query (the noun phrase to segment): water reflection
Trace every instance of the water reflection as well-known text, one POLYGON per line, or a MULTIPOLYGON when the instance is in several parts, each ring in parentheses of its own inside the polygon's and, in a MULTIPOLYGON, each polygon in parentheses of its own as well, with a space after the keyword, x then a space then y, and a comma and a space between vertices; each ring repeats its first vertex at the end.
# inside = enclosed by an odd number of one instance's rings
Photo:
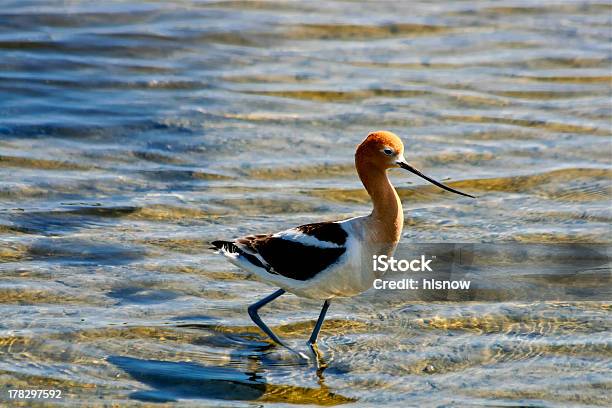
MULTIPOLYGON (((191 362, 176 362, 140 359, 122 356, 110 356, 107 360, 123 370, 135 379, 153 388, 152 390, 138 391, 131 394, 131 398, 145 401, 166 402, 182 399, 207 399, 252 401, 278 403, 311 404, 326 406, 337 405, 356 401, 356 398, 348 398, 332 391, 325 385, 322 370, 317 370, 319 388, 313 388, 284 384, 273 384, 265 379, 265 374, 268 369, 277 369, 277 364, 266 364, 264 359, 259 359, 258 353, 247 355, 240 353, 240 358, 248 358, 249 371, 243 371, 226 366, 206 366, 191 362)), ((296 365, 294 369, 308 370, 308 367, 296 365)))
POLYGON ((209 398, 220 399, 253 400, 260 398, 265 392, 266 385, 262 377, 253 372, 247 373, 228 368, 218 367, 208 367, 190 362, 176 362, 149 360, 144 360, 121 356, 110 356, 107 361, 118 366, 134 378, 154 388, 152 391, 142 391, 132 394, 132 398, 144 400, 163 401, 174 401, 180 398, 209 398))

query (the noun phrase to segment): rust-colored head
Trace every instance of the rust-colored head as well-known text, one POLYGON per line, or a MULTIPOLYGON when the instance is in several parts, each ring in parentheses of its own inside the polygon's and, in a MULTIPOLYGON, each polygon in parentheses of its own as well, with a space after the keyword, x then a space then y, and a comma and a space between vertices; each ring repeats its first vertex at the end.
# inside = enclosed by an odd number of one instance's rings
POLYGON ((368 168, 371 170, 385 170, 390 168, 399 167, 397 161, 403 161, 404 146, 400 138, 392 132, 386 131, 376 131, 369 134, 363 142, 358 147, 355 155, 355 159, 357 167, 368 168))
POLYGON ((474 198, 473 196, 459 191, 443 184, 427 176, 406 162, 404 155, 404 148, 401 139, 393 133, 388 131, 377 131, 369 134, 363 142, 358 147, 355 156, 355 162, 357 170, 364 184, 366 183, 365 178, 374 175, 374 177, 380 177, 380 170, 384 173, 387 169, 399 167, 419 176, 437 186, 448 191, 461 195, 474 198))

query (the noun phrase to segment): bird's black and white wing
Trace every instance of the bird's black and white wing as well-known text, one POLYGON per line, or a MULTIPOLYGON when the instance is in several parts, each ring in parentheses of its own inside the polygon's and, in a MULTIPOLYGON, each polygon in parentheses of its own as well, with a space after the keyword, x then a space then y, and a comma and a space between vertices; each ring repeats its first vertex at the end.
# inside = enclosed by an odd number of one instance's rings
POLYGON ((250 271, 272 275, 280 275, 293 280, 304 281, 311 279, 337 262, 346 251, 348 234, 340 222, 323 222, 319 223, 308 224, 273 234, 251 235, 239 238, 233 241, 215 241, 211 243, 233 263, 250 271))

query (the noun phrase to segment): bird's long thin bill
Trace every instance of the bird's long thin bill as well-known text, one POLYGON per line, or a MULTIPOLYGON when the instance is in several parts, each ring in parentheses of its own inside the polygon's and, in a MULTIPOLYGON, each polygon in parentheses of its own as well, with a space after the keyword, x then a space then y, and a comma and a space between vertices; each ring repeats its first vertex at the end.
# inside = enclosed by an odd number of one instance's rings
POLYGON ((467 194, 447 186, 425 175, 415 168, 404 162, 398 162, 398 165, 402 168, 411 172, 419 176, 433 184, 445 190, 464 196, 475 198, 474 196, 467 194))

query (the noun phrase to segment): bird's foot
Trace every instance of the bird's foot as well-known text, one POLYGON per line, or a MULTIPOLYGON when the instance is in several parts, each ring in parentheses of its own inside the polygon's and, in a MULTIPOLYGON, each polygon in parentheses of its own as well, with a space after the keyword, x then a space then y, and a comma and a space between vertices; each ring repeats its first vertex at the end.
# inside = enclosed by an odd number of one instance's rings
POLYGON ((279 343, 279 345, 280 345, 289 351, 296 356, 301 360, 305 362, 309 362, 312 360, 309 356, 302 352, 296 350, 283 343, 279 343))
POLYGON ((322 355, 318 348, 317 344, 309 341, 308 344, 312 353, 314 356, 314 360, 317 367, 317 372, 321 372, 327 368, 327 364, 324 360, 322 355))
POLYGON ((311 360, 311 358, 306 354, 305 353, 293 350, 292 351, 292 352, 299 356, 302 359, 308 362, 312 361, 311 360))

